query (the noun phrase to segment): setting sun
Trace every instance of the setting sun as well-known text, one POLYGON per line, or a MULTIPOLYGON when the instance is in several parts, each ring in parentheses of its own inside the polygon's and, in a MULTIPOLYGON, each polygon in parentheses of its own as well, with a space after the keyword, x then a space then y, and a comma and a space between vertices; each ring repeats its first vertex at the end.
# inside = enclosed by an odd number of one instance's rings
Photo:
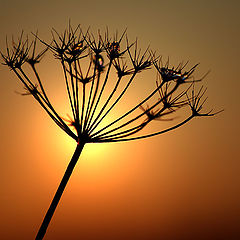
POLYGON ((240 215, 239 168, 239 112, 239 86, 239 14, 240 2, 232 0, 226 1, 127 1, 116 2, 110 1, 44 1, 2 1, 0 50, 1 96, 0 106, 2 114, 0 128, 1 137, 0 152, 1 186, 0 203, 1 209, 0 240, 24 240, 31 239, 42 240, 160 240, 216 240, 240 239, 239 230, 240 215))

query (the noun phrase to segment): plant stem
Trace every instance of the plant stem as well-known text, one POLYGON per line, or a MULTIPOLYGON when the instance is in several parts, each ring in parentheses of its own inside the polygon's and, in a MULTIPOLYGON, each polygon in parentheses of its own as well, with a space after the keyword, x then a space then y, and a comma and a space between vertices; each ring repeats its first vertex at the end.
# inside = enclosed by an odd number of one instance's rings
POLYGON ((70 162, 66 170, 58 188, 53 199, 49 208, 46 214, 39 230, 35 239, 36 240, 42 240, 45 234, 49 224, 52 218, 58 204, 65 188, 69 180, 75 166, 78 160, 83 148, 85 144, 85 142, 79 142, 77 146, 70 162))

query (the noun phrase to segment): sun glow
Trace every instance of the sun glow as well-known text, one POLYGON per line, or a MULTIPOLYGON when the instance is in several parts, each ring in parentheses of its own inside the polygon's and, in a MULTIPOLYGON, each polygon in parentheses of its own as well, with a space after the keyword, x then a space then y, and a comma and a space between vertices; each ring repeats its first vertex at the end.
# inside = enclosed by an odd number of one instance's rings
MULTIPOLYGON (((86 159, 88 163, 86 164, 91 165, 97 164, 98 160, 99 162, 102 155, 103 156, 107 153, 111 155, 113 153, 110 147, 106 147, 110 144, 102 143, 87 143, 84 147, 84 148, 80 156, 81 159, 86 159)), ((56 133, 55 131, 58 131, 58 137, 56 143, 59 147, 61 153, 65 155, 67 153, 73 154, 74 151, 76 147, 77 143, 75 140, 70 138, 70 137, 63 133, 59 133, 59 129, 55 129, 53 136, 55 135, 56 137, 56 133)), ((111 122, 107 121, 106 124, 110 123, 111 122)))

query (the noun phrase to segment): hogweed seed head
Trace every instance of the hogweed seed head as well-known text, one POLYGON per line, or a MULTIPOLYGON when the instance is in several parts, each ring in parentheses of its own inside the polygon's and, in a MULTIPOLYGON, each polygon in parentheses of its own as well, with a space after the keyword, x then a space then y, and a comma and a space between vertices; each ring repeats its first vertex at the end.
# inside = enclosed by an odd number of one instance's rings
MULTIPOLYGON (((53 28, 52 33, 52 41, 48 43, 38 37, 38 33, 34 34, 35 38, 32 42, 27 38, 23 40, 23 32, 16 42, 12 41, 11 47, 6 40, 6 54, 1 53, 3 64, 9 66, 21 81, 26 91, 23 95, 32 95, 39 103, 58 126, 78 142, 82 139, 86 142, 113 142, 140 139, 160 134, 169 130, 160 131, 152 134, 140 135, 141 131, 154 120, 162 121, 175 119, 175 117, 168 117, 184 107, 189 106, 191 110, 191 115, 184 123, 197 116, 212 116, 216 114, 211 111, 203 113, 203 106, 206 101, 203 97, 206 91, 202 88, 196 93, 194 84, 203 79, 195 80, 193 75, 197 68, 198 64, 186 70, 188 62, 174 67, 169 67, 169 59, 164 65, 161 57, 156 57, 156 53, 147 48, 143 52, 139 47, 138 40, 130 43, 125 30, 119 38, 117 33, 111 38, 107 30, 103 36, 99 31, 96 37, 88 30, 85 34, 79 25, 75 30, 69 25, 61 35, 53 28), (69 119, 62 118, 51 103, 35 65, 40 61, 49 49, 55 58, 60 61, 72 115, 69 119), (124 98, 137 75, 148 69, 156 70, 158 76, 156 85, 150 93, 123 114, 117 116, 109 123, 104 124, 105 120, 124 98), (26 61, 31 65, 35 78, 28 76, 23 66, 26 61), (104 95, 108 82, 112 83, 112 89, 108 96, 104 95), (37 52, 37 40, 43 45, 44 49, 37 52), (188 86, 182 83, 191 83, 188 86), (113 76, 115 70, 115 81, 113 76)), ((174 129, 183 124, 177 124, 176 126, 168 129, 174 129)))

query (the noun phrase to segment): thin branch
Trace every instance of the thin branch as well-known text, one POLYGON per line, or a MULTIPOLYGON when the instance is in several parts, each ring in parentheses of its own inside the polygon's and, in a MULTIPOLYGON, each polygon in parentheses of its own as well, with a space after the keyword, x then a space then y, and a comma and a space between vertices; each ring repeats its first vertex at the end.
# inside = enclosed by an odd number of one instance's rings
MULTIPOLYGON (((150 134, 145 135, 131 138, 122 138, 122 136, 118 138, 108 139, 100 139, 102 140, 97 139, 96 142, 124 142, 129 141, 138 140, 151 137, 165 133, 180 127, 181 126, 185 124, 195 117, 191 115, 191 116, 186 119, 178 124, 174 126, 169 128, 162 131, 157 132, 150 134)), ((92 142, 94 142, 93 140, 92 138, 92 142)))
POLYGON ((107 106, 109 102, 113 96, 117 89, 119 85, 122 78, 122 76, 119 76, 114 88, 108 98, 105 103, 101 109, 99 113, 90 127, 88 131, 89 133, 90 134, 99 124, 102 120, 102 118, 98 121, 97 121, 107 106))
MULTIPOLYGON (((40 98, 39 97, 39 91, 38 94, 32 94, 32 95, 39 103, 48 114, 55 123, 70 136, 77 141, 78 138, 64 123, 59 121, 49 110, 44 104, 40 98)), ((13 69, 14 72, 17 76, 24 84, 26 88, 27 88, 30 93, 31 91, 31 89, 26 83, 15 69, 13 69)))
POLYGON ((62 58, 61 64, 63 69, 65 81, 67 92, 70 104, 72 111, 72 113, 75 120, 76 118, 76 114, 73 106, 72 97, 70 92, 68 80, 66 68, 64 62, 62 58))
POLYGON ((112 61, 111 59, 107 70, 107 71, 104 82, 103 83, 102 87, 97 100, 92 113, 90 117, 88 126, 86 127, 88 132, 92 125, 90 125, 94 123, 91 123, 91 122, 96 110, 102 95, 108 80, 110 71, 112 65, 112 61))
MULTIPOLYGON (((146 98, 145 99, 145 100, 140 103, 142 104, 137 104, 136 106, 126 113, 124 114, 120 117, 111 123, 101 129, 97 132, 91 135, 92 137, 94 136, 98 136, 98 137, 106 135, 110 133, 118 130, 124 127, 137 120, 145 114, 146 113, 142 113, 128 121, 117 127, 104 133, 100 134, 99 133, 113 125, 115 123, 119 121, 134 111, 145 102, 146 102, 146 99, 150 99, 158 90, 158 88, 157 88, 146 98)), ((150 107, 148 111, 152 110, 154 108, 158 105, 164 100, 162 99, 160 99, 154 104, 150 107)), ((179 85, 177 82, 174 87, 168 94, 168 96, 172 94, 172 93, 176 91, 179 85)), ((163 82, 162 84, 164 84, 163 82)))

